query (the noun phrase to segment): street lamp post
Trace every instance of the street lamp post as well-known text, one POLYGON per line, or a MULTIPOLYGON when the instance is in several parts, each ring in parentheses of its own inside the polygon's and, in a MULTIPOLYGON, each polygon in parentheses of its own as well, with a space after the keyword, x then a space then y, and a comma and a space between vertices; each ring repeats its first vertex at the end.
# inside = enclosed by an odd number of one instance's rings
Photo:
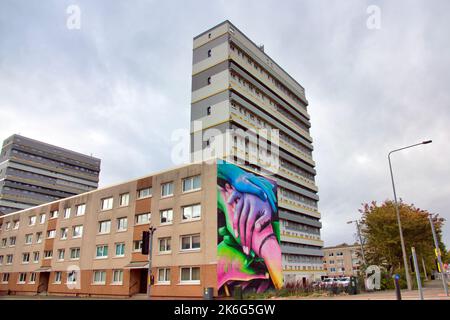
POLYGON ((149 299, 151 296, 151 292, 152 267, 152 260, 153 240, 153 235, 156 229, 155 227, 151 226, 149 228, 149 233, 148 256, 149 254, 148 265, 147 284, 147 295, 149 299))
POLYGON ((449 295, 447 282, 446 275, 445 270, 444 272, 441 256, 441 254, 437 237, 435 230, 434 224, 432 219, 432 215, 430 213, 429 217, 429 221, 431 226, 433 238, 435 246, 436 254, 438 262, 444 289, 446 296, 448 296, 449 295))
POLYGON ((388 159, 391 177, 392 185, 394 196, 394 205, 396 213, 399 230, 403 259, 408 290, 412 290, 412 283, 410 274, 409 269, 408 262, 403 235, 400 217, 394 180, 392 166, 390 157, 392 153, 424 144, 428 144, 432 142, 431 140, 427 140, 420 143, 401 148, 390 151, 388 155, 388 159))
POLYGON ((357 227, 357 234, 360 242, 362 258, 363 260, 364 266, 366 266, 366 263, 364 249, 362 239, 360 227, 359 222, 356 220, 351 220, 353 221, 348 221, 347 224, 351 224, 351 223, 355 222, 357 227))

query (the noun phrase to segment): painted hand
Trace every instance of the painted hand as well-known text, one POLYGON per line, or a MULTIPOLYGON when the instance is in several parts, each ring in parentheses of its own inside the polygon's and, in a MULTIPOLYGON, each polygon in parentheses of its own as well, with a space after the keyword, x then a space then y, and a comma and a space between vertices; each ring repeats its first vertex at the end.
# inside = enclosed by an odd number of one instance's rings
POLYGON ((255 247, 253 235, 259 232, 272 222, 272 209, 268 201, 263 201, 259 198, 251 194, 244 194, 234 190, 228 200, 228 204, 233 205, 231 204, 235 203, 232 223, 235 237, 240 239, 241 245, 245 254, 249 255, 251 250, 258 253, 258 248, 255 247))

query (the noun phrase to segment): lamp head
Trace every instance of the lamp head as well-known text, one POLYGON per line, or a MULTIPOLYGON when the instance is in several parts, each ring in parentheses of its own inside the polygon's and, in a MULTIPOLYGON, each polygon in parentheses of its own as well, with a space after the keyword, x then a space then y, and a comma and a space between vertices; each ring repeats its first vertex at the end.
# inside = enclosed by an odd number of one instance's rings
POLYGON ((428 144, 432 143, 432 140, 426 140, 428 141, 423 141, 422 144, 428 144))

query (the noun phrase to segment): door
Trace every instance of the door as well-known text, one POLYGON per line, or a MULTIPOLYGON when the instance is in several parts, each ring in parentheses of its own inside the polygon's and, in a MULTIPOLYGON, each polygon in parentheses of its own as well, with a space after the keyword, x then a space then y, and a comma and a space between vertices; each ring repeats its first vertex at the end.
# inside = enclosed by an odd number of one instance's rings
POLYGON ((140 286, 139 293, 147 293, 147 283, 148 273, 147 269, 140 269, 140 286))
POLYGON ((39 293, 48 291, 48 285, 50 276, 50 272, 41 272, 39 276, 39 284, 37 292, 39 293))

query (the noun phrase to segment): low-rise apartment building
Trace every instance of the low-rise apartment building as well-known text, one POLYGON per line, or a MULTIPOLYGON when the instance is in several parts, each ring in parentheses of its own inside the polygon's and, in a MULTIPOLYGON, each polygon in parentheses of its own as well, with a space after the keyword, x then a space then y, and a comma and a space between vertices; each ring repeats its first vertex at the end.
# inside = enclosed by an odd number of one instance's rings
MULTIPOLYGON (((215 163, 193 163, 153 174, 142 178, 100 189, 13 213, 0 217, 0 294, 33 294, 44 293, 57 295, 126 296, 147 292, 149 257, 141 253, 143 232, 155 226, 151 264, 150 292, 153 297, 173 296, 184 297, 202 297, 205 288, 214 288, 214 296, 231 294, 235 284, 243 282, 246 287, 261 291, 273 286, 280 288, 291 270, 281 256, 282 235, 286 233, 285 226, 279 223, 276 182, 232 164, 224 164, 228 170, 219 171, 219 164, 215 163), (238 184, 247 179, 260 181, 260 186, 273 188, 275 197, 270 206, 268 201, 239 189, 238 184), (237 211, 239 199, 235 198, 236 202, 230 200, 237 193, 241 199, 250 199, 252 206, 260 206, 256 210, 242 211, 240 222, 233 229, 232 218, 237 211), (235 183, 226 176, 233 173, 239 183, 235 183), (242 226, 254 236, 243 235, 242 226), (251 220, 254 212, 260 219, 251 220), (242 244, 246 236, 247 245, 242 244)), ((309 261, 298 261, 307 268, 309 261)))
POLYGON ((324 251, 323 266, 327 276, 328 277, 355 276, 359 275, 362 264, 361 253, 361 249, 360 244, 356 243, 352 245, 344 244, 339 245, 331 247, 324 247, 323 250, 324 251))

